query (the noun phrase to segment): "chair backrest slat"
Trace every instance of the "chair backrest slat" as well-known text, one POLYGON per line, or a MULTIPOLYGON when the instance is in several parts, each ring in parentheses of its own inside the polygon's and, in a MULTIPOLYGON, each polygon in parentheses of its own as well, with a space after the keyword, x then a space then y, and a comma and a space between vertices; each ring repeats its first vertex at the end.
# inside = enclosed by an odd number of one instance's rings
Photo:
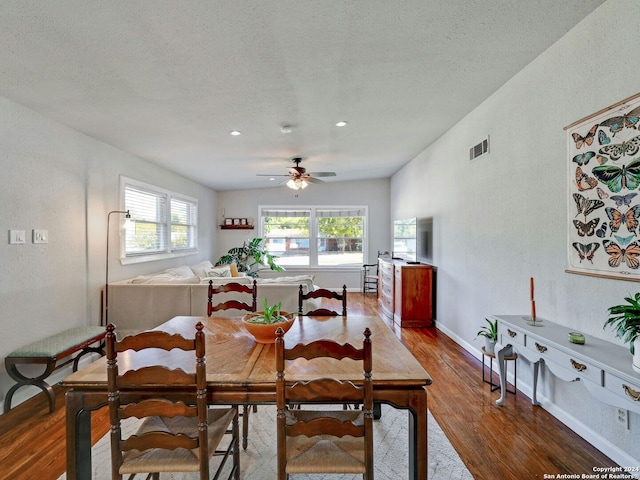
POLYGON ((352 422, 348 421, 344 422, 328 417, 311 420, 305 423, 297 423, 291 426, 287 427, 286 431, 288 436, 294 436, 303 435, 308 436, 323 435, 327 434, 327 429, 330 428, 331 435, 336 437, 351 436, 356 438, 365 436, 364 428, 356 425, 352 422))

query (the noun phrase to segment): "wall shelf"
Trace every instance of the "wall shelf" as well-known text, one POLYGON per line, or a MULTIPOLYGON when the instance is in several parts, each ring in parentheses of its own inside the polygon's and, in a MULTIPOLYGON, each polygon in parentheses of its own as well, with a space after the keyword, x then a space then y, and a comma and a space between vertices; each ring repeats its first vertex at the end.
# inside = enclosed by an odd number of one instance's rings
POLYGON ((254 229, 254 225, 220 225, 221 230, 222 229, 237 230, 250 230, 254 229))

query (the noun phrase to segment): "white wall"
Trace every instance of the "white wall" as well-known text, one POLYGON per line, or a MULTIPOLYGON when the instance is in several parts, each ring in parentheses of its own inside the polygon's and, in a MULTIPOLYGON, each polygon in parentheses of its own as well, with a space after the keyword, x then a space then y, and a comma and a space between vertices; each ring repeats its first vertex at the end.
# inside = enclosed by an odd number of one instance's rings
MULTIPOLYGON (((640 20, 640 3, 635 0, 609 0, 394 176, 391 182, 391 217, 434 216, 435 263, 438 267, 438 326, 478 356, 481 344, 474 336, 488 314, 527 314, 529 307, 529 277, 535 277, 537 315, 621 345, 610 330, 602 330, 608 307, 621 301, 624 295, 638 291, 639 284, 567 274, 567 136, 562 127, 639 92, 640 44, 637 40, 640 20), (470 163, 468 149, 489 134, 491 153, 470 163)), ((615 421, 615 409, 594 399, 580 382, 565 383, 546 373, 541 387, 545 407, 623 466, 637 465, 640 460, 640 417, 630 413, 631 430, 627 431, 615 421)), ((530 366, 521 361, 518 383, 527 392, 531 384, 530 366)))
MULTIPOLYGON (((391 235, 389 209, 389 178, 351 182, 329 182, 322 184, 313 184, 304 190, 297 192, 283 186, 274 188, 217 192, 218 223, 220 223, 223 208, 226 217, 236 218, 253 217, 256 226, 256 230, 222 230, 218 231, 214 262, 231 248, 241 245, 246 239, 260 236, 258 219, 258 210, 260 205, 288 205, 292 206, 325 205, 367 205, 369 210, 369 219, 368 234, 369 240, 368 263, 376 262, 378 250, 390 250, 391 235)), ((346 283, 348 290, 361 290, 361 268, 351 269, 322 268, 311 270, 300 268, 288 268, 286 272, 278 275, 295 275, 305 273, 315 274, 315 283, 326 288, 339 288, 346 283)), ((272 276, 268 271, 259 274, 265 277, 272 276)))
MULTIPOLYGON (((216 199, 213 191, 140 159, 127 154, 61 125, 0 96, 0 171, 2 186, 0 190, 0 229, 5 237, 0 243, 0 320, 2 327, 0 338, 0 359, 19 347, 74 326, 100 324, 100 292, 105 280, 106 219, 108 211, 120 209, 119 178, 121 174, 199 198, 199 254, 167 261, 121 266, 118 260, 118 228, 111 228, 109 280, 113 281, 182 264, 194 264, 203 259, 211 257, 216 233, 215 223, 216 199), (9 229, 26 230, 27 242, 23 245, 8 245, 9 229), (49 244, 33 245, 30 231, 35 228, 48 230, 49 244)), ((0 400, 14 382, 7 375, 2 361, 0 365, 0 400)), ((23 387, 14 396, 14 405, 30 393, 40 390, 23 387)), ((118 224, 112 215, 113 226, 118 224)))

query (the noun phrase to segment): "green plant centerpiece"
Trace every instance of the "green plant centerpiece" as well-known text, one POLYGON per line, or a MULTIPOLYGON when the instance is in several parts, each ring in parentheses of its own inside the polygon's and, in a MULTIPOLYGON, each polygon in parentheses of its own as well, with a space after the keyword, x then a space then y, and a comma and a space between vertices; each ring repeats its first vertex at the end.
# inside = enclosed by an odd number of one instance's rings
POLYGON ((268 301, 265 297, 263 305, 264 310, 248 314, 243 317, 243 323, 248 332, 252 334, 258 343, 274 343, 276 338, 276 330, 281 327, 286 332, 291 328, 295 314, 281 311, 281 302, 270 307, 268 301))
POLYGON ((489 326, 483 326, 477 333, 476 338, 480 336, 485 337, 485 352, 491 354, 495 354, 495 345, 498 339, 498 333, 497 320, 492 321, 487 318, 485 319, 489 326))
POLYGON ((616 337, 621 338, 624 342, 629 344, 630 351, 633 356, 633 369, 640 372, 640 293, 636 293, 634 297, 624 297, 626 303, 609 307, 609 317, 602 328, 610 327, 614 330, 616 337))
POLYGON ((275 271, 284 271, 285 269, 276 263, 276 256, 272 255, 265 247, 265 243, 263 238, 254 238, 248 242, 244 242, 242 246, 232 248, 216 262, 215 266, 227 265, 232 263, 236 264, 239 272, 244 272, 247 276, 256 277, 260 269, 269 268, 275 271))

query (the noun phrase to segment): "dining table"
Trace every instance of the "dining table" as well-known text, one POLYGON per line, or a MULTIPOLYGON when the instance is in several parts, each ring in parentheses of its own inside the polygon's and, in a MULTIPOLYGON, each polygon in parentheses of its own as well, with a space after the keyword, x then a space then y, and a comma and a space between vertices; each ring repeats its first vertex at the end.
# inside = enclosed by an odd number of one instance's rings
MULTIPOLYGON (((362 344, 364 328, 370 328, 373 354, 373 393, 375 402, 388 404, 396 408, 408 410, 409 453, 408 478, 415 480, 427 480, 428 460, 427 433, 427 387, 432 381, 431 377, 390 328, 380 317, 361 315, 333 316, 299 316, 294 317, 293 324, 284 337, 287 346, 323 339, 330 339, 340 343, 362 344)), ((203 322, 206 344, 207 395, 210 404, 276 404, 275 382, 276 378, 275 344, 257 343, 244 328, 240 317, 218 317, 176 316, 155 329, 190 337, 194 336, 196 323, 203 322)), ((107 406, 107 377, 106 358, 102 357, 65 378, 60 384, 69 388, 65 396, 67 469, 66 476, 68 480, 91 479, 91 411, 107 406)), ((363 377, 362 366, 352 360, 316 359, 304 363, 297 359, 288 366, 288 375, 301 380, 322 376, 362 383, 363 377)), ((119 369, 136 369, 153 364, 180 366, 189 372, 194 370, 193 353, 176 350, 165 352, 158 349, 152 349, 145 352, 125 352, 117 356, 119 369)))

